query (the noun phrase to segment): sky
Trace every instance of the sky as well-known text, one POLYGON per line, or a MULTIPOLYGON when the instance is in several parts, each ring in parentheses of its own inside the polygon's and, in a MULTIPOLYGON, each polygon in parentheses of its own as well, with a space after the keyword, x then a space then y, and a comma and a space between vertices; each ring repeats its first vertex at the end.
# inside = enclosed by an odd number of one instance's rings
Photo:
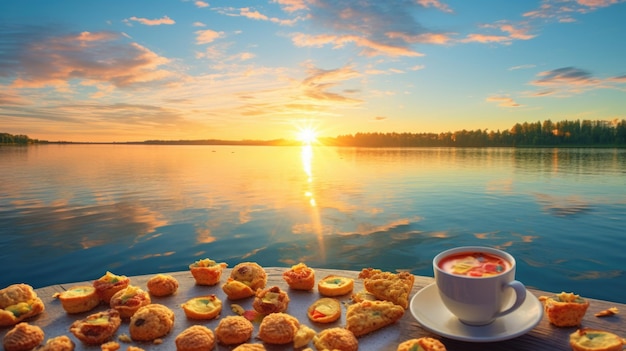
POLYGON ((23 0, 0 2, 0 131, 48 141, 116 142, 154 140, 242 139, 267 140, 296 138, 298 131, 313 129, 319 137, 374 132, 436 133, 465 130, 509 130, 515 123, 572 120, 626 120, 626 0, 267 0, 263 1, 187 0, 23 0))

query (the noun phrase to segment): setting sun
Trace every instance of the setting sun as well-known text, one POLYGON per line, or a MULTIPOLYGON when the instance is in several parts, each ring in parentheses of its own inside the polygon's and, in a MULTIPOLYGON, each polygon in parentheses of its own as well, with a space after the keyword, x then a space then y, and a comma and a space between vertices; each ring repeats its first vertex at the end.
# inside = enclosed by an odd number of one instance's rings
POLYGON ((309 128, 303 128, 298 131, 297 138, 300 141, 304 144, 309 145, 313 143, 317 142, 317 131, 313 128, 307 127, 309 128))

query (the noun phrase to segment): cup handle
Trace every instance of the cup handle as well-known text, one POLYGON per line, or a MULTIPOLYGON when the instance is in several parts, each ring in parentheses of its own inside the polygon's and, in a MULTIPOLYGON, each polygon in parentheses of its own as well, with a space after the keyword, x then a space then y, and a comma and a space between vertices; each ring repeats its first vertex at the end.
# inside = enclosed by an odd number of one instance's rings
POLYGON ((524 285, 520 282, 516 280, 510 282, 503 286, 503 289, 512 288, 515 292, 516 298, 514 304, 509 308, 505 310, 498 313, 496 317, 500 317, 507 314, 512 312, 521 306, 525 300, 526 296, 526 289, 524 285))

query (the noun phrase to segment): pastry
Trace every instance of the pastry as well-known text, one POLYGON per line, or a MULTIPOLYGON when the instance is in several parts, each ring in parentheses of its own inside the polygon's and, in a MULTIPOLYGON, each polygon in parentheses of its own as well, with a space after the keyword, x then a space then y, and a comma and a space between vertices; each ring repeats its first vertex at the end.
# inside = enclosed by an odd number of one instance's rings
POLYGON ((125 288, 130 284, 130 280, 128 277, 121 275, 117 275, 107 271, 103 276, 93 282, 93 285, 96 290, 96 293, 105 304, 109 304, 112 296, 117 292, 125 288))
POLYGON ((313 338, 316 334, 315 330, 314 330, 303 324, 301 324, 298 329, 295 336, 294 337, 294 348, 297 349, 303 347, 309 343, 313 338))
POLYGON ((341 315, 341 305, 338 299, 325 297, 319 299, 310 305, 307 310, 307 315, 310 320, 314 322, 321 323, 330 323, 335 321, 339 319, 341 315))
POLYGON ((578 330, 570 335, 570 345, 573 351, 621 351, 626 343, 626 340, 612 333, 600 330, 596 330, 587 328, 583 328, 578 330))
POLYGON ((226 282, 222 287, 222 289, 227 296, 229 300, 238 300, 254 296, 255 292, 249 286, 242 282, 229 278, 226 282))
POLYGON ((352 332, 344 328, 336 327, 323 330, 314 337, 313 340, 315 347, 318 351, 330 350, 343 351, 358 351, 358 340, 352 332))
POLYGON ((69 314, 86 312, 91 310, 100 304, 100 299, 96 293, 94 286, 85 285, 80 286, 74 286, 63 292, 54 294, 53 297, 58 298, 64 310, 69 314))
POLYGON ((176 351, 211 351, 215 346, 215 336, 212 330, 202 325, 193 325, 184 330, 179 334, 175 338, 176 351))
POLYGON ((254 328, 253 324, 249 320, 242 316, 227 316, 222 318, 215 330, 215 332, 218 342, 225 345, 234 345, 243 343, 247 341, 251 338, 254 328))
POLYGON ((263 344, 254 343, 247 343, 238 346, 231 351, 266 351, 266 349, 263 344))
POLYGON ((331 297, 344 295, 349 293, 353 290, 354 284, 354 280, 350 278, 333 275, 329 275, 322 279, 318 283, 318 290, 321 295, 331 297))
POLYGON ((44 311, 45 307, 43 302, 37 295, 32 286, 25 284, 14 284, 0 290, 0 327, 12 326, 26 319, 37 315, 44 311))
POLYGON ((250 262, 245 262, 237 265, 233 268, 227 281, 222 287, 223 290, 230 300, 237 300, 249 297, 254 296, 257 289, 261 289, 265 287, 267 280, 267 275, 264 269, 256 263, 250 262))
POLYGON ((70 332, 85 344, 101 344, 111 339, 121 325, 121 319, 118 311, 114 309, 108 309, 110 310, 95 313, 90 315, 83 319, 74 321, 70 327, 70 332))
POLYGON ((409 301, 410 293, 413 287, 415 276, 408 272, 392 273, 370 268, 362 270, 359 275, 359 279, 364 279, 363 283, 366 290, 380 300, 385 300, 390 301, 407 309, 409 305, 409 301))
POLYGON ((291 289, 300 290, 310 290, 314 288, 315 284, 315 274, 314 270, 303 263, 299 263, 294 265, 287 271, 283 272, 282 276, 285 281, 291 289))
POLYGON ((188 266, 195 280, 197 285, 215 285, 219 283, 221 279, 223 269, 229 266, 225 263, 218 263, 215 261, 207 258, 205 259, 199 260, 188 266))
POLYGON ((48 339, 45 344, 40 346, 35 349, 35 351, 73 351, 75 348, 75 344, 67 335, 61 335, 48 339))
POLYGON ((377 330, 394 323, 404 315, 404 308, 389 301, 379 301, 365 301, 353 304, 348 307, 346 314, 346 329, 350 330, 357 337, 364 335, 377 330))
POLYGON ((154 303, 139 308, 131 318, 129 325, 129 331, 131 339, 135 341, 150 341, 167 335, 173 327, 175 319, 175 315, 174 312, 164 305, 154 303))
POLYGON ((420 338, 407 340, 398 345, 397 351, 446 351, 445 347, 442 342, 434 338, 426 337, 422 337, 420 338))
POLYGON ((257 290, 252 305, 254 309, 258 312, 262 314, 267 314, 286 311, 290 300, 288 294, 277 286, 274 286, 266 290, 260 289, 257 290))
POLYGON ((194 319, 213 319, 219 316, 222 309, 222 302, 216 295, 212 294, 213 295, 202 296, 193 298, 188 300, 183 304, 181 306, 184 311, 185 315, 189 318, 194 319))
POLYGON ((116 351, 120 349, 121 347, 120 343, 119 343, 116 341, 109 341, 100 345, 101 351, 116 351))
POLYGON ((26 351, 31 350, 42 343, 44 339, 44 331, 38 326, 28 324, 27 322, 20 322, 7 332, 3 340, 4 351, 26 351))
POLYGON ((259 326, 258 338, 265 342, 271 344, 285 344, 293 342, 300 325, 298 320, 294 317, 285 313, 280 312, 270 314, 263 318, 259 326))
POLYGON ((589 302, 578 295, 571 293, 562 292, 553 296, 547 297, 543 296, 539 298, 544 304, 544 308, 549 320, 553 325, 561 327, 570 327, 580 325, 589 305, 589 302))
POLYGON ((110 307, 116 309, 120 314, 121 318, 129 318, 141 307, 151 303, 151 299, 148 293, 136 286, 131 285, 119 291, 113 295, 110 301, 110 307))
POLYGON ((147 288, 149 293, 154 296, 159 297, 167 296, 172 295, 178 290, 179 284, 177 280, 173 276, 169 275, 161 274, 157 274, 149 279, 147 282, 147 288))

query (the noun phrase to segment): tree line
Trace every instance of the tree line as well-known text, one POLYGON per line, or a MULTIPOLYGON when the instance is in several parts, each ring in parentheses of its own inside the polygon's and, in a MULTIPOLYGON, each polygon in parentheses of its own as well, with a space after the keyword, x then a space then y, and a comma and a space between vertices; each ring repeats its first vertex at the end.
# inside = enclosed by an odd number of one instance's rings
POLYGON ((41 141, 34 139, 29 138, 27 135, 14 135, 7 133, 0 133, 0 145, 25 145, 37 143, 41 143, 41 141))

